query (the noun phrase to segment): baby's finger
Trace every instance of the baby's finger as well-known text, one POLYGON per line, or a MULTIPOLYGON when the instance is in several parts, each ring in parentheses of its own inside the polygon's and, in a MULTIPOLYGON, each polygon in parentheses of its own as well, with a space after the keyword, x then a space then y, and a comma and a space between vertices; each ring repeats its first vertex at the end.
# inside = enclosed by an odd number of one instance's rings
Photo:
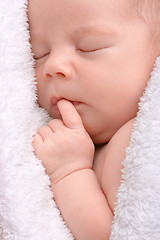
POLYGON ((41 136, 37 133, 37 135, 36 133, 33 137, 32 147, 33 145, 33 153, 34 153, 36 157, 40 159, 39 157, 39 153, 42 148, 43 140, 41 136))
POLYGON ((37 133, 38 134, 33 135, 33 143, 32 141, 33 145, 34 149, 36 146, 41 144, 42 142, 43 144, 43 140, 41 136, 37 133))
POLYGON ((54 132, 55 132, 63 127, 64 127, 63 121, 60 119, 54 119, 50 121, 48 125, 49 128, 54 132))
POLYGON ((64 124, 69 128, 74 128, 72 129, 79 128, 83 128, 83 124, 81 118, 79 114, 76 110, 74 106, 71 102, 64 99, 60 99, 62 100, 58 101, 57 105, 61 114, 64 124))
POLYGON ((38 132, 38 134, 42 137, 43 141, 47 138, 52 134, 53 134, 52 130, 47 126, 44 126, 41 128, 40 129, 38 132))

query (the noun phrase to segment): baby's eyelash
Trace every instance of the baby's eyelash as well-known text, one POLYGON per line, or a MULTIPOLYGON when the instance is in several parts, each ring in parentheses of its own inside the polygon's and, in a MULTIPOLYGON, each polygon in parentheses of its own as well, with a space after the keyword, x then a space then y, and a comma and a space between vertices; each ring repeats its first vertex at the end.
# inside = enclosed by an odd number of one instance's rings
POLYGON ((82 52, 87 52, 85 53, 90 52, 94 52, 100 49, 94 49, 88 50, 78 49, 82 52))
POLYGON ((49 55, 49 53, 47 53, 39 57, 36 57, 34 54, 34 59, 37 60, 39 60, 49 55))
POLYGON ((87 50, 83 49, 76 49, 79 51, 85 53, 93 53, 97 51, 99 51, 105 48, 106 47, 102 47, 102 48, 91 49, 87 50))

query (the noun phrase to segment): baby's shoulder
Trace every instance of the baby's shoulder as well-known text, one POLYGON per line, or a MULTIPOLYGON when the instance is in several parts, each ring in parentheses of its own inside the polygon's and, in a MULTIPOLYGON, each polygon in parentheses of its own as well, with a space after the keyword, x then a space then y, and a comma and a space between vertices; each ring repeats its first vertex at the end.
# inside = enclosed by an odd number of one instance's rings
POLYGON ((103 169, 101 179, 101 186, 103 190, 109 204, 113 212, 114 210, 115 204, 117 200, 116 195, 117 197, 117 191, 120 185, 122 172, 121 173, 122 166, 122 161, 124 160, 126 153, 125 151, 129 144, 132 131, 134 122, 134 119, 131 119, 117 131, 105 148, 104 155, 103 169))

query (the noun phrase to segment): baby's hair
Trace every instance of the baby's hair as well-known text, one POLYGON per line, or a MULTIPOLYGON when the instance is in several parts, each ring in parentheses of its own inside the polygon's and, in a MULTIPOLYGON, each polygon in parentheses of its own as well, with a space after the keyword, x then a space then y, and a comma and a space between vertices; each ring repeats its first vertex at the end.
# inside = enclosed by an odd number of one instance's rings
POLYGON ((160 13, 160 0, 127 0, 129 5, 130 5, 132 13, 140 17, 146 21, 151 20, 156 17, 159 17, 160 13))
POLYGON ((131 11, 131 14, 132 16, 141 18, 148 26, 148 24, 150 25, 152 34, 160 39, 160 4, 160 0, 127 0, 128 3, 131 11))

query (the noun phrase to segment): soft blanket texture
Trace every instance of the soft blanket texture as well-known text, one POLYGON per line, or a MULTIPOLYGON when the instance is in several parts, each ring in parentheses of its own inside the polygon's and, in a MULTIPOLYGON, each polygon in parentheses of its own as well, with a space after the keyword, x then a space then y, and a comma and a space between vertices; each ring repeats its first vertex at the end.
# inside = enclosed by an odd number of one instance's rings
MULTIPOLYGON (((63 221, 53 199, 53 195, 49 187, 50 183, 48 177, 45 173, 40 161, 33 155, 32 136, 38 129, 49 121, 47 113, 36 104, 36 91, 34 72, 34 63, 30 48, 28 27, 26 9, 27 11, 27 0, 0 0, 0 239, 7 240, 71 240, 73 238, 69 230, 63 221)), ((123 180, 118 192, 118 201, 116 205, 114 221, 112 227, 111 240, 160 240, 160 127, 160 56, 157 60, 149 82, 144 94, 140 101, 139 110, 132 135, 130 145, 127 149, 127 155, 124 161, 123 180)))

